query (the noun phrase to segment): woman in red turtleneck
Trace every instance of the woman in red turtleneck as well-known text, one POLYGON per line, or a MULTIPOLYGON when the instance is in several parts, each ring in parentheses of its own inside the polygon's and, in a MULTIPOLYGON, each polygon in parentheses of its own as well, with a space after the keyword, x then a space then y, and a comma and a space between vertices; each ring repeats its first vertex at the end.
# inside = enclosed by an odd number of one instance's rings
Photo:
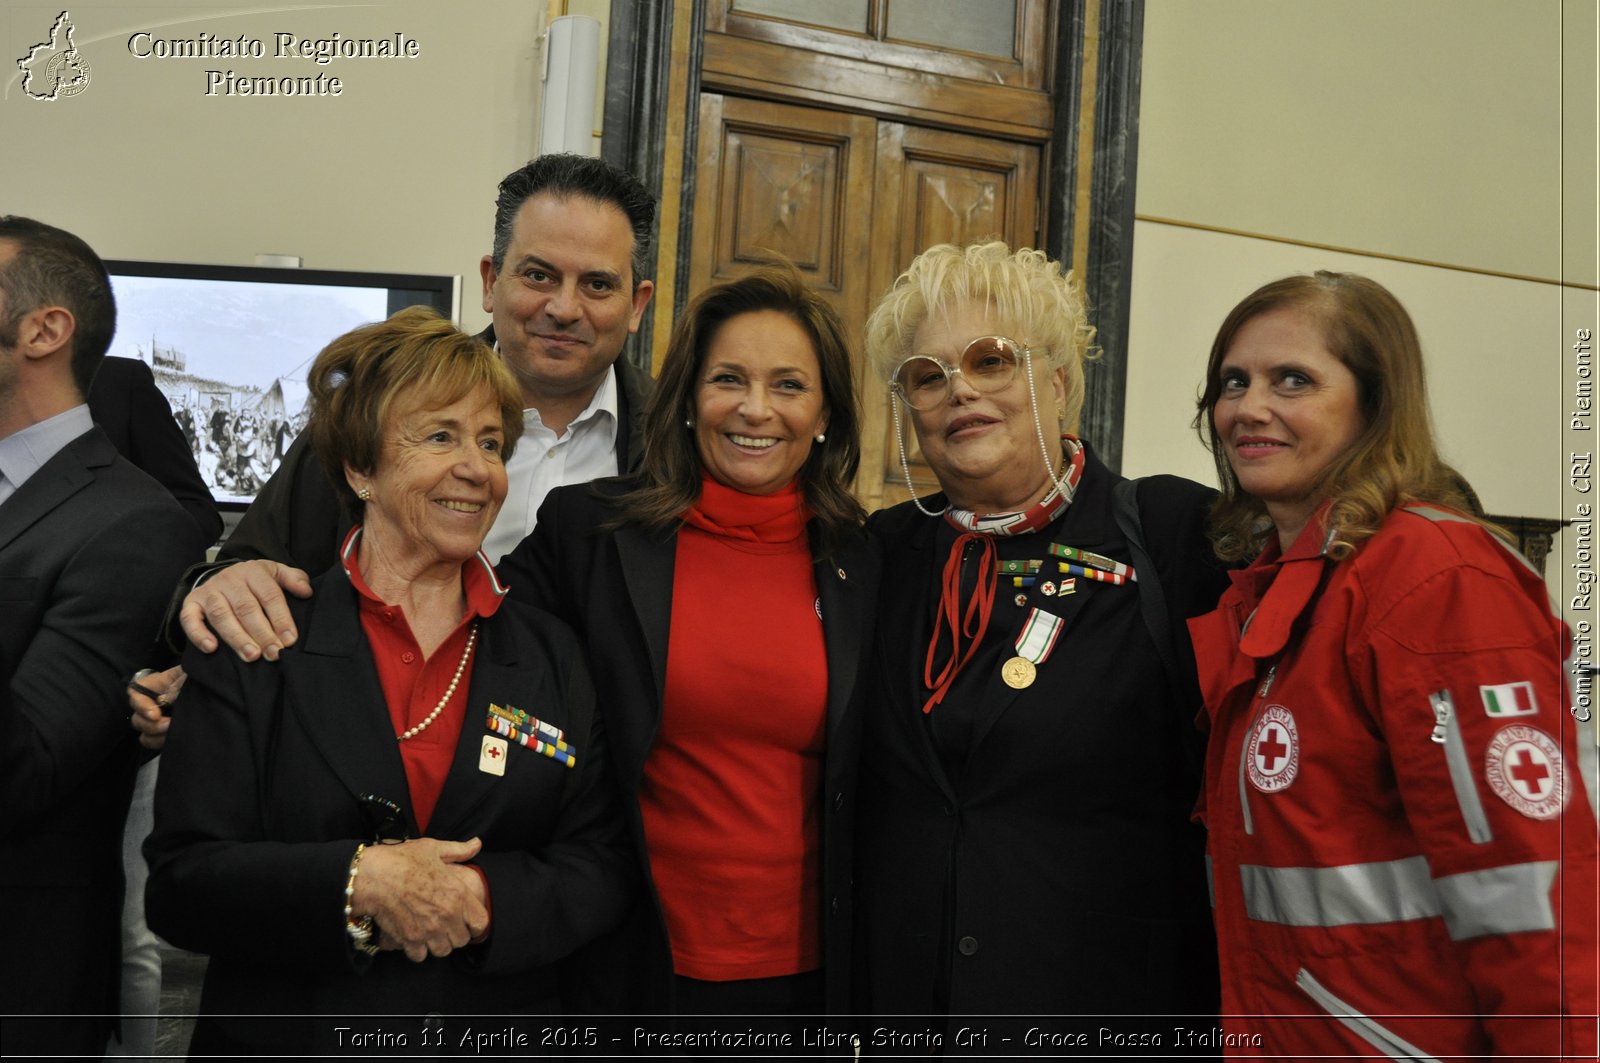
POLYGON ((851 823, 860 719, 847 705, 870 625, 877 566, 859 531, 863 512, 848 490, 860 457, 851 365, 838 316, 786 262, 709 288, 691 302, 674 331, 645 423, 645 460, 636 476, 558 489, 543 504, 534 534, 500 563, 503 578, 528 588, 584 636, 633 833, 652 889, 595 970, 597 1011, 812 1016, 848 1011, 851 823))

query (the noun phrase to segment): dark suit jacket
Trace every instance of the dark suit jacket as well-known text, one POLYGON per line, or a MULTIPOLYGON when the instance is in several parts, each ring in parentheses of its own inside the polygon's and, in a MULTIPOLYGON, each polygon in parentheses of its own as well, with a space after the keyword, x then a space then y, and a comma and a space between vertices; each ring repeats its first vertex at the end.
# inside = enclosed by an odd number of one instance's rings
MULTIPOLYGON (((572 624, 585 644, 606 720, 617 776, 641 866, 648 868, 638 796, 643 770, 661 719, 676 550, 676 531, 655 535, 634 526, 606 530, 616 511, 608 502, 628 488, 627 480, 604 480, 552 490, 541 508, 534 532, 502 560, 498 570, 513 595, 542 604, 572 624)), ((851 866, 861 714, 850 706, 851 691, 865 663, 877 590, 878 559, 863 541, 835 557, 816 558, 814 572, 821 605, 828 670, 827 741, 824 766, 823 917, 828 1009, 835 1014, 849 1011, 849 952, 853 911, 851 866)), ((603 1010, 638 1013, 671 1009, 671 960, 664 922, 653 889, 648 903, 637 911, 602 972, 612 993, 598 1004, 603 1010)))
MULTIPOLYGON (((159 621, 172 581, 199 555, 192 522, 165 489, 120 457, 102 431, 94 427, 56 454, 0 506, 0 658, 5 659, 9 701, 0 720, 0 901, 7 913, 8 960, 0 977, 0 1008, 9 1013, 115 1014, 120 951, 122 833, 137 760, 137 744, 129 724, 124 683, 135 668, 151 663, 159 621)), ((109 1023, 77 1020, 52 1033, 44 1025, 6 1023, 5 1051, 16 1054, 102 1052, 109 1023)))
POLYGON ((212 497, 202 478, 189 443, 174 418, 168 400, 157 387, 151 369, 141 360, 107 356, 97 371, 86 398, 92 417, 123 456, 164 486, 192 518, 199 535, 202 550, 217 542, 224 524, 212 497))
MULTIPOLYGON (((953 530, 905 504, 875 515, 868 524, 885 551, 874 673, 863 685, 865 716, 859 854, 860 1009, 874 1015, 1215 1014, 1218 1004, 1216 961, 1203 860, 1204 833, 1189 822, 1200 780, 1188 757, 1200 698, 1183 618, 1210 610, 1226 581, 1203 533, 1211 490, 1168 475, 1143 480, 1138 491, 1145 542, 1160 574, 1179 674, 1168 675, 1141 612, 1140 584, 1118 586, 1079 578, 1070 597, 1044 597, 1043 582, 1022 592, 1001 583, 987 635, 944 701, 923 715, 925 657, 953 530), (1031 687, 1015 691, 1000 681, 1000 664, 1016 653, 1015 637, 1033 606, 1063 617, 1066 623, 1031 687)), ((1116 477, 1090 454, 1073 504, 1051 529, 1000 544, 1000 559, 1048 558, 1047 543, 1060 542, 1131 562, 1111 506, 1116 477)))
POLYGON ((543 611, 509 600, 479 627, 465 725, 427 834, 438 839, 484 841, 475 863, 488 878, 494 922, 487 942, 418 965, 391 951, 368 961, 352 949, 341 915, 347 869, 358 842, 374 838, 361 797, 379 794, 405 806, 409 836, 419 836, 395 735, 348 578, 337 568, 317 579, 313 598, 290 603, 302 638, 275 663, 242 663, 233 654, 188 652, 183 663, 191 674, 165 748, 150 840, 147 911, 151 928, 175 945, 211 954, 194 1050, 333 1054, 339 1015, 554 1014, 561 1012, 559 963, 576 948, 614 926, 636 894, 638 882, 622 827, 589 677, 570 629, 543 611), (488 705, 523 708, 565 732, 578 757, 573 768, 512 742, 502 777, 479 769, 488 705), (222 1015, 329 1015, 320 1022, 235 1024, 222 1015))
MULTIPOLYGON (((335 563, 337 547, 353 522, 343 511, 334 488, 302 432, 286 454, 283 463, 263 487, 219 552, 219 561, 263 558, 289 563, 313 573, 325 571, 335 563)), ((619 386, 617 441, 619 473, 637 469, 642 447, 641 425, 646 400, 655 383, 646 372, 620 360, 615 365, 619 386)), ((492 344, 494 340, 492 327, 479 337, 492 344)))

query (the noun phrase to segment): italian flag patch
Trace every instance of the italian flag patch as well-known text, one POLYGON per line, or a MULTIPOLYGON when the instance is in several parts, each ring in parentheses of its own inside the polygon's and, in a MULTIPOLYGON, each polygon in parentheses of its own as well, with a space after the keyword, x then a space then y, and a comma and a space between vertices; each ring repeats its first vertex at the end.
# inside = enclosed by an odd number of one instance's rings
POLYGON ((1486 713, 1491 717, 1505 717, 1537 714, 1538 709, 1531 681, 1507 684, 1480 686, 1480 693, 1486 713))

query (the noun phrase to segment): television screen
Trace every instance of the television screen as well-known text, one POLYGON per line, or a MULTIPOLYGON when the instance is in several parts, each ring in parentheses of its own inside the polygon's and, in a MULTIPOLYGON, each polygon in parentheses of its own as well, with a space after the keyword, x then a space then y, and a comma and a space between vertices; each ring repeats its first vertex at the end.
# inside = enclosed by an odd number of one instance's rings
POLYGON ((448 319, 458 320, 459 277, 251 267, 233 267, 107 260, 119 316, 110 355, 138 359, 150 366, 193 450, 203 477, 221 507, 242 511, 273 472, 306 419, 306 375, 315 356, 336 336, 415 304, 431 305, 448 319))

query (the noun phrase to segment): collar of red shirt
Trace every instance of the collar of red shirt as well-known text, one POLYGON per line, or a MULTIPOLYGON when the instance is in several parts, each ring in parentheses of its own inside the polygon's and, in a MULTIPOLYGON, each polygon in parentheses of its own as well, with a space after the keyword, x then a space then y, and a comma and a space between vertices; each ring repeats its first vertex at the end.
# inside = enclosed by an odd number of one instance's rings
MULTIPOLYGON (((469 616, 490 617, 497 611, 508 590, 499 580, 489 560, 480 548, 473 558, 462 564, 462 576, 469 616)), ((371 590, 360 572, 358 562, 358 545, 362 530, 362 525, 356 525, 350 531, 340 548, 340 561, 352 585, 364 601, 382 606, 387 604, 371 590)))

